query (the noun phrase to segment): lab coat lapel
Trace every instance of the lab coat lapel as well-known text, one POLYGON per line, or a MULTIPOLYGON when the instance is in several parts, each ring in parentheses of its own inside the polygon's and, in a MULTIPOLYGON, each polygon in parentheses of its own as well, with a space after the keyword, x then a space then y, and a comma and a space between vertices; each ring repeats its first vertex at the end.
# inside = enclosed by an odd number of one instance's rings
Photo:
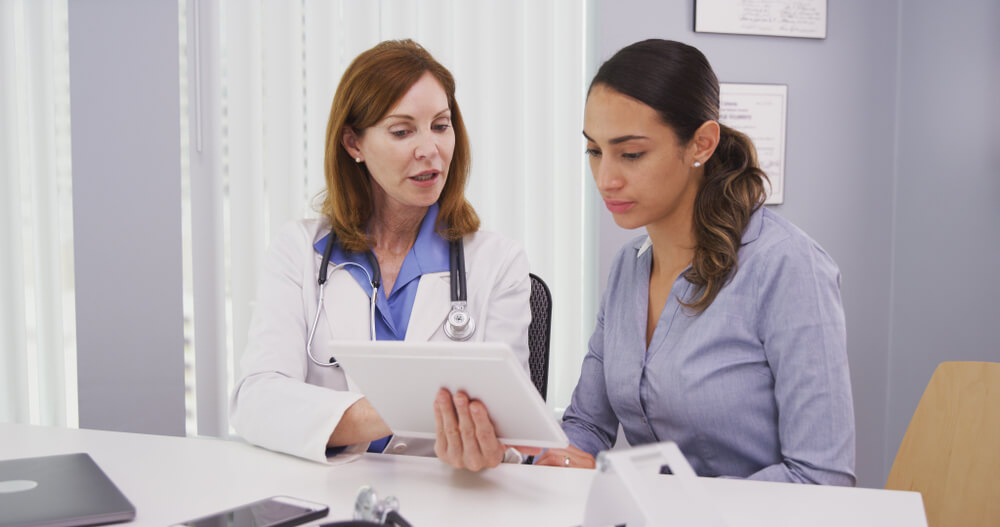
MULTIPOLYGON (((329 274, 324 293, 324 314, 329 330, 328 334, 332 340, 370 340, 370 297, 359 285, 350 273, 342 269, 329 274)), ((325 342, 322 349, 328 349, 325 342)))
POLYGON ((420 278, 410 317, 405 338, 409 341, 428 341, 442 326, 450 310, 451 305, 450 272, 427 273, 420 278))

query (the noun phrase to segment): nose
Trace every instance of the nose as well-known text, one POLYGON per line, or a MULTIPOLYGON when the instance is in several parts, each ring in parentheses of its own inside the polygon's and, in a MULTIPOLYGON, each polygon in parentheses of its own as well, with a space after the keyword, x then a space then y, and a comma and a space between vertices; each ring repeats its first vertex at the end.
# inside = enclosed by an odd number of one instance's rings
POLYGON ((597 189, 603 194, 607 192, 620 189, 624 185, 624 180, 621 176, 621 173, 608 164, 603 164, 600 159, 591 162, 591 168, 597 189))
POLYGON ((437 139, 432 132, 424 132, 419 134, 418 135, 414 147, 414 156, 416 160, 430 159, 434 157, 438 154, 438 148, 437 139))

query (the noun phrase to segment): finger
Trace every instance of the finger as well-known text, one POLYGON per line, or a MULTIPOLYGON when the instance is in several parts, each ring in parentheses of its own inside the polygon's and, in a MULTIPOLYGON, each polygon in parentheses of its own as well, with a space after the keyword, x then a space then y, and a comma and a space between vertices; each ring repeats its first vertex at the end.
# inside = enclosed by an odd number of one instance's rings
POLYGON ((484 404, 479 401, 472 401, 469 405, 470 412, 475 429, 476 440, 484 458, 485 465, 490 468, 494 468, 504 460, 506 447, 497 438, 495 429, 484 404))
POLYGON ((570 466, 582 468, 595 468, 596 464, 595 459, 592 455, 576 447, 571 445, 569 449, 570 461, 570 466))
POLYGON ((447 390, 443 390, 447 396, 442 395, 440 402, 441 414, 441 420, 444 430, 445 440, 447 444, 443 445, 445 452, 444 460, 450 465, 456 468, 462 468, 462 436, 459 430, 459 420, 455 410, 455 406, 452 402, 452 396, 447 390))
POLYGON ((549 449, 536 458, 535 463, 536 465, 551 466, 564 466, 564 459, 567 454, 566 449, 549 449))
POLYGON ((436 439, 434 447, 436 456, 446 462, 447 446, 448 442, 445 430, 442 407, 444 406, 440 392, 433 403, 434 411, 436 439))
POLYGON ((460 432, 462 453, 461 457, 466 468, 473 471, 477 471, 483 468, 483 454, 480 449, 476 435, 476 431, 475 424, 470 414, 468 396, 463 392, 458 392, 453 398, 456 412, 458 419, 458 427, 460 432))

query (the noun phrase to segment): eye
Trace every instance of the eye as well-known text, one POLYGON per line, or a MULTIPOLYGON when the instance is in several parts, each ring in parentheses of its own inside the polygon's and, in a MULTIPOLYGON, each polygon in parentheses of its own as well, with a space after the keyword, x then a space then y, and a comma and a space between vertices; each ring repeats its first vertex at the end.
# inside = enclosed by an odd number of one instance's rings
POLYGON ((389 133, 395 137, 400 138, 406 137, 410 132, 411 131, 407 130, 403 129, 404 130, 391 130, 389 133))
POLYGON ((436 124, 432 127, 434 131, 441 132, 447 131, 451 126, 447 123, 438 123, 440 124, 436 124))
POLYGON ((585 155, 589 156, 590 157, 601 157, 601 151, 595 148, 589 148, 585 150, 585 155))
POLYGON ((623 153, 622 156, 624 158, 632 161, 640 159, 645 153, 646 152, 638 152, 634 153, 623 153))

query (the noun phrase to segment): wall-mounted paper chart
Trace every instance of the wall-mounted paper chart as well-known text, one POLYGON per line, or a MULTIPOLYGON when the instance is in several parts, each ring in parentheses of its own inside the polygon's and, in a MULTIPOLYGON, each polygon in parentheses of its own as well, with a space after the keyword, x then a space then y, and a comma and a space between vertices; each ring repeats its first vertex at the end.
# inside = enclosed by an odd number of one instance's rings
POLYGON ((767 174, 769 181, 766 204, 783 204, 787 94, 787 85, 720 83, 720 122, 748 135, 756 147, 760 168, 767 174))
POLYGON ((827 13, 827 0, 695 0, 695 32, 722 33, 826 39, 827 13))

